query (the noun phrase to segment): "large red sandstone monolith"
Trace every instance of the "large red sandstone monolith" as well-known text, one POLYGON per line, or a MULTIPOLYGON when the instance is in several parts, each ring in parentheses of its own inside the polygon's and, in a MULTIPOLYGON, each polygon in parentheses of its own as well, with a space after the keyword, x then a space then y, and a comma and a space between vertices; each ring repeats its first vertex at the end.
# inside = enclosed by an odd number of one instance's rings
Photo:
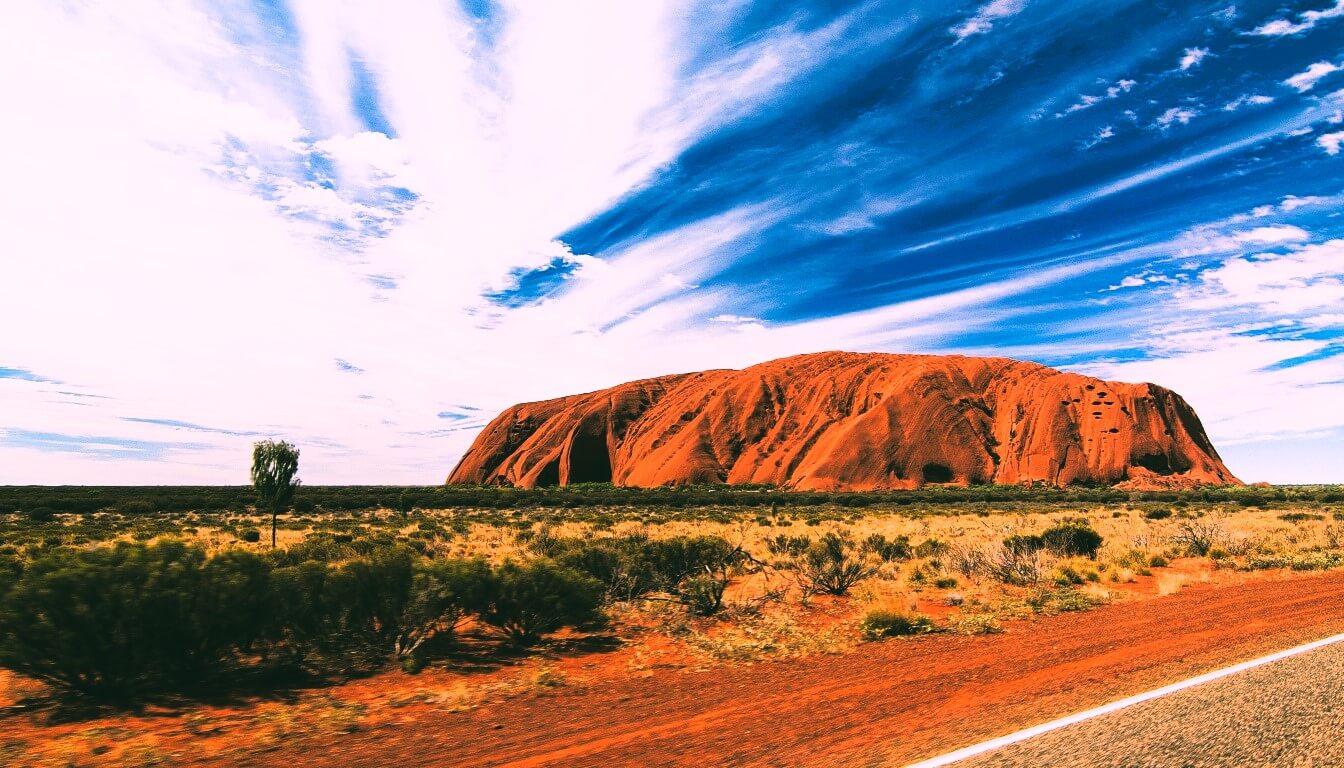
POLYGON ((739 370, 715 370, 636 381, 601 391, 510 407, 485 428, 448 478, 448 483, 505 484, 523 487, 605 481, 624 486, 706 483, 768 483, 795 489, 848 490, 911 488, 934 483, 997 483, 1100 484, 1139 488, 1172 488, 1240 483, 1221 462, 1192 408, 1177 394, 1157 385, 1110 382, 1005 358, 828 352, 784 358, 739 370))

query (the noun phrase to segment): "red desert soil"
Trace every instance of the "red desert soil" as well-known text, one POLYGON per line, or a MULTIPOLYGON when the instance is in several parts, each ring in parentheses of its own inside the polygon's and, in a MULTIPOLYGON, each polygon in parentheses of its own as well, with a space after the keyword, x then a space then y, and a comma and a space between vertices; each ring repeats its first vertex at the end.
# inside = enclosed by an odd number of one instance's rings
MULTIPOLYGON (((451 704, 408 696, 389 709, 389 690, 431 681, 394 672, 340 687, 334 717, 367 701, 370 716, 357 725, 318 728, 282 714, 248 715, 245 708, 195 710, 176 716, 125 716, 46 726, 21 713, 0 719, 0 742, 67 740, 74 751, 56 750, 71 765, 112 764, 95 757, 97 745, 152 732, 159 734, 157 754, 172 765, 267 766, 631 766, 844 766, 897 765, 937 754, 1246 659, 1344 631, 1344 573, 1296 575, 1260 573, 1237 584, 1192 584, 1176 595, 1117 603, 1087 612, 1009 623, 1004 634, 969 637, 942 635, 866 644, 851 653, 708 669, 654 669, 634 678, 608 661, 604 672, 555 687, 536 686, 473 709, 455 711, 451 704), (293 722, 279 739, 262 736, 284 722, 293 722)), ((295 705, 332 703, 321 691, 302 695, 295 705)))
POLYGON ((765 483, 810 490, 859 490, 918 487, 930 483, 1098 483, 1143 488, 1237 483, 1210 443, 1193 409, 1177 394, 1156 385, 1111 382, 1004 358, 829 352, 790 357, 739 370, 715 370, 636 381, 598 392, 512 406, 488 425, 450 475, 448 483, 508 484, 525 487, 603 481, 626 486, 702 483, 765 483))

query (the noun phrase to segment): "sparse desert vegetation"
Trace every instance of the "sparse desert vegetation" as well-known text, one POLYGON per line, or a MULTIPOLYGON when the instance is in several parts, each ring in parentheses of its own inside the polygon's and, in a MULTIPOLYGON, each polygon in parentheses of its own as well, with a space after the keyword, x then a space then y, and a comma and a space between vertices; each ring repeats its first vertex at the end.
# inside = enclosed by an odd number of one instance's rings
POLYGON ((189 714, 217 710, 200 702, 229 699, 229 717, 256 720, 281 731, 340 721, 340 728, 359 728, 396 708, 396 700, 430 698, 450 709, 478 707, 501 696, 674 667, 690 668, 847 651, 862 643, 938 633, 995 634, 1023 619, 1178 592, 1190 584, 1344 566, 1344 505, 1337 489, 1216 489, 1165 496, 1013 489, 949 489, 906 502, 796 497, 771 489, 693 489, 634 492, 598 486, 536 492, 547 504, 440 506, 431 490, 387 491, 389 506, 349 511, 315 502, 278 517, 276 548, 262 534, 271 511, 239 507, 159 513, 160 499, 129 497, 116 506, 78 512, 33 490, 8 489, 0 495, 10 507, 0 518, 0 653, 11 723, 41 724, 58 711, 94 706, 95 718, 61 733, 81 733, 129 708, 160 707, 189 714), (733 504, 666 504, 676 494, 731 497, 733 504), (341 691, 366 690, 377 681, 382 693, 353 706, 341 691), (269 696, 307 690, 289 705, 269 696), (995 492, 1013 496, 1005 502, 983 498, 995 492))

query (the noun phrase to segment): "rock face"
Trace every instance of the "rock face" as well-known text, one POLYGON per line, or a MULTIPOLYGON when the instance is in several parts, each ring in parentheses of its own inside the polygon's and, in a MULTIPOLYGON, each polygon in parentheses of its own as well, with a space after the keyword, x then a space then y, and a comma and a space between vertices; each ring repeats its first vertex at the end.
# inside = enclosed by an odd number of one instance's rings
POLYGON ((450 475, 448 483, 536 486, 608 481, 620 486, 708 483, 766 483, 802 490, 858 490, 915 488, 928 484, 1025 483, 1118 485, 1131 488, 1179 488, 1207 484, 1240 484, 1219 459, 1194 411, 1179 395, 1156 385, 1108 382, 1031 363, 999 358, 827 352, 790 357, 739 370, 715 370, 635 381, 597 392, 510 407, 488 425, 450 475))

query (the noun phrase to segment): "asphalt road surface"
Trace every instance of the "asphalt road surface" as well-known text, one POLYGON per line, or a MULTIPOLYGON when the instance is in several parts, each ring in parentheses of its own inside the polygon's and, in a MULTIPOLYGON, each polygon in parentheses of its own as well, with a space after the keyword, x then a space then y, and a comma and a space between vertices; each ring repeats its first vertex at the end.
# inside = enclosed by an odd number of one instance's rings
POLYGON ((1344 643, 1337 643, 1142 703, 956 763, 956 768, 1036 768, 1044 766, 1164 766, 1262 766, 1305 767, 1344 766, 1344 643))

